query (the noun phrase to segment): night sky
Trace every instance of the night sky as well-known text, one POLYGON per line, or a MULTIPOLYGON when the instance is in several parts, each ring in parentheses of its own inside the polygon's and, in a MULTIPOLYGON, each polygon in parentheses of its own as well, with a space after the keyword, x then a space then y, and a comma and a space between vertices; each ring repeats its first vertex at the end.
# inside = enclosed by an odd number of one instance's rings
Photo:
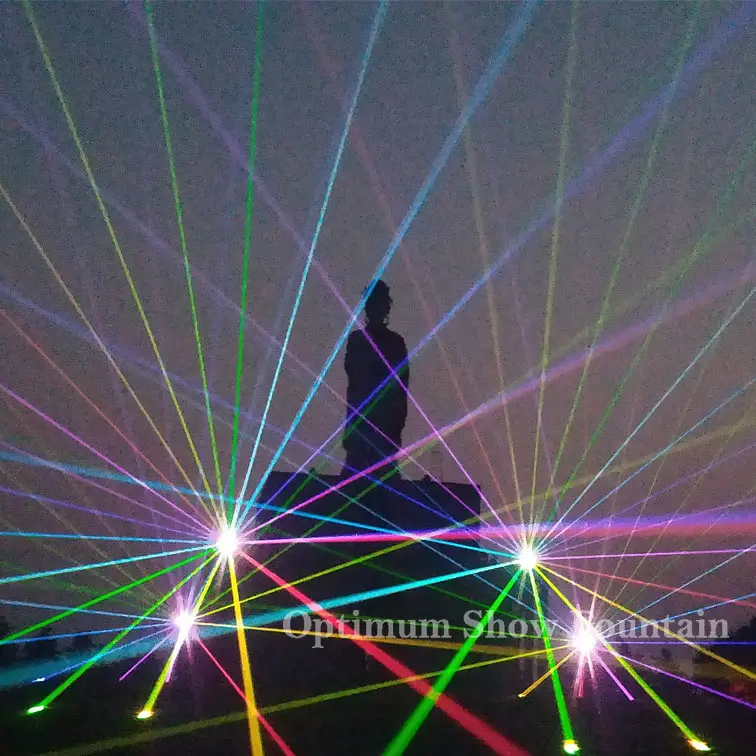
MULTIPOLYGON (((395 298, 391 322, 412 351, 503 254, 509 258, 412 360, 412 396, 438 428, 539 375, 547 321, 550 329, 548 363, 562 372, 545 386, 535 490, 545 491, 582 374, 580 357, 591 342, 618 256, 622 255, 598 342, 613 349, 596 349, 555 478, 564 484, 585 453, 578 477, 586 483, 604 466, 752 289, 754 282, 754 132, 756 117, 756 20, 743 24, 677 83, 665 108, 634 122, 741 9, 726 3, 584 3, 576 14, 567 2, 539 6, 448 160, 384 274, 395 298), (551 320, 546 318, 559 165, 567 182, 597 168, 561 208, 551 320), (592 445, 591 438, 620 385, 623 389, 592 445), (575 74, 568 87, 571 27, 575 74)), ((508 3, 397 2, 391 5, 371 57, 315 253, 252 478, 261 475, 344 328, 472 91, 522 7, 508 3)), ((144 8, 132 3, 53 3, 35 6, 36 18, 150 325, 208 474, 212 464, 190 308, 144 8)), ((263 409, 376 9, 375 3, 268 3, 264 9, 242 405, 258 418, 263 409)), ((169 3, 153 10, 185 228, 223 471, 229 467, 241 287, 257 8, 253 3, 169 3)), ((189 475, 199 485, 197 470, 127 281, 21 4, 0 7, 0 181, 189 475)), ((0 203, 0 306, 172 482, 187 485, 6 202, 0 203)), ((133 536, 160 529, 43 504, 23 492, 157 523, 169 523, 118 498, 117 492, 168 513, 168 506, 134 486, 98 480, 110 493, 63 474, 8 459, 10 453, 105 470, 104 461, 4 393, 0 408, 2 529, 133 536)), ((687 437, 698 441, 655 461, 591 514, 606 518, 652 494, 644 514, 667 518, 742 502, 713 517, 747 517, 753 510, 754 389, 749 387, 687 437)), ((634 462, 663 449, 755 377, 754 302, 751 298, 614 461, 634 462)), ((451 450, 495 507, 531 495, 538 422, 538 386, 532 385, 447 437, 451 450)), ((4 318, 0 326, 0 383, 141 479, 158 477, 4 318)), ((150 551, 137 543, 89 545, 2 536, 2 573, 61 567, 150 551)), ((340 353, 276 467, 295 471, 343 422, 345 381, 340 353)), ((585 547, 590 553, 748 547, 756 538, 753 524, 661 538, 614 539, 585 547)), ((647 559, 636 576, 678 586, 727 558, 647 559)), ((693 586, 730 599, 753 591, 753 559, 746 554, 693 586)), ((51 580, 2 586, 1 598, 64 603, 74 600, 51 580)), ((583 512, 640 467, 607 470, 572 512, 583 512)), ((417 458, 450 481, 469 480, 448 452, 417 458)), ((113 570, 72 576, 67 582, 103 590, 125 574, 113 570)), ((414 443, 432 431, 412 404, 403 441, 414 443)), ((657 605, 660 615, 712 603, 684 596, 657 605)), ((622 598, 640 608, 661 594, 634 586, 622 598)), ((590 567, 631 575, 639 559, 590 567)), ((241 462, 245 470, 258 424, 248 421, 241 462)), ((603 580, 598 589, 617 596, 621 583, 603 580)), ((338 472, 343 453, 337 445, 327 471, 338 472)), ((123 567, 132 579, 148 569, 137 564, 123 567)), ((741 608, 723 610, 738 622, 749 614, 741 608)))

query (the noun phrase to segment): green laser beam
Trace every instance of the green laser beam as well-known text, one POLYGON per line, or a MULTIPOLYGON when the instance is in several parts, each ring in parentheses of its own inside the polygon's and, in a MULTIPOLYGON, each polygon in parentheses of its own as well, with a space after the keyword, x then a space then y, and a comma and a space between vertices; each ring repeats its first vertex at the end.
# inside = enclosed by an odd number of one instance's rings
MULTIPOLYGON (((534 435, 534 453, 531 488, 531 501, 534 502, 536 489, 546 381, 546 371, 549 360, 552 318, 557 276, 559 246, 569 143, 571 112, 574 106, 574 81, 578 47, 577 36, 579 1, 574 0, 571 9, 571 18, 565 77, 565 87, 560 134, 560 141, 555 198, 554 220, 552 225, 551 244, 543 341, 541 356, 539 390, 537 409, 536 429, 534 435)), ((533 527, 535 516, 535 507, 531 502, 530 524, 533 527)))
MULTIPOLYGON (((206 489, 210 492, 210 487, 176 395, 136 286, 135 282, 93 172, 70 109, 65 98, 48 50, 42 37, 30 0, 23 0, 23 6, 57 98, 60 105, 83 167, 115 250, 130 291, 144 327, 184 433, 206 489)), ((141 402, 133 391, 115 362, 80 307, 21 216, 0 184, 0 190, 52 271, 85 323, 96 338, 97 342, 136 402, 177 466, 191 486, 190 480, 170 448, 165 441, 141 402)))
MULTIPOLYGON (((157 700, 166 682, 180 651, 186 640, 180 632, 166 663, 160 673, 143 708, 143 711, 152 711, 157 700)), ((221 564, 220 560, 216 559, 213 569, 209 573, 204 585, 199 595, 194 604, 192 616, 196 616, 198 609, 200 608, 210 586, 221 564)), ((200 565, 199 570, 204 565, 200 565)))
POLYGON ((508 594, 520 575, 520 570, 517 570, 492 604, 484 616, 470 634, 431 688, 405 722, 397 736, 393 739, 384 752, 383 756, 401 756, 405 751, 433 708, 437 700, 447 687, 478 639, 482 634, 489 621, 508 594))
POLYGON ((204 394, 206 413, 212 449, 218 494, 223 493, 219 460, 208 385, 205 363, 200 334, 198 317, 184 224, 183 223, 183 210, 180 198, 176 168, 166 105, 163 79, 159 61, 159 56, 151 0, 146 0, 145 7, 154 70, 156 78, 159 101, 169 167, 181 246, 192 317, 194 334, 204 394))
POLYGON ((196 574, 206 565, 216 557, 212 555, 181 580, 127 628, 118 634, 87 661, 45 697, 37 706, 46 707, 57 698, 84 674, 101 658, 131 631, 152 614, 180 589, 196 574))
MULTIPOLYGON (((566 424, 560 442, 551 475, 552 487, 560 464, 592 361, 593 351, 603 330, 609 311, 609 305, 629 244, 632 233, 650 182, 652 172, 669 117, 669 110, 676 90, 674 86, 669 88, 647 157, 642 177, 632 206, 602 303, 599 317, 595 324, 590 350, 584 364, 566 424)), ((687 53, 691 46, 700 8, 700 0, 696 5, 696 10, 690 21, 677 54, 677 62, 673 79, 673 83, 678 81, 687 53)), ((553 517, 562 501, 558 498, 548 518, 553 517)), ((593 437, 586 450, 586 456, 592 445, 593 437)), ((615 406, 612 402, 611 409, 615 406)))
POLYGON ((552 646, 542 608, 541 600, 533 571, 528 571, 538 616, 543 641, 546 651, 548 664, 551 671, 551 678, 561 727, 564 740, 574 740, 574 735, 568 711, 560 678, 556 665, 552 646))
MULTIPOLYGON (((133 734, 50 752, 45 756, 89 756, 118 748, 122 749, 138 744, 192 733, 201 730, 241 722, 246 718, 246 712, 233 712, 220 716, 133 734)), ((327 693, 312 697, 274 704, 260 708, 260 713, 266 715, 309 707, 314 705, 401 686, 413 681, 429 679, 441 674, 441 670, 414 675, 410 678, 398 678, 354 688, 327 693)), ((459 669, 466 671, 514 660, 520 658, 542 654, 543 650, 537 650, 518 655, 485 660, 464 665, 459 669)))
MULTIPOLYGON (((241 399, 241 386, 243 370, 244 334, 245 333, 248 286, 249 258, 253 212, 254 180, 253 180, 256 155, 256 148, 262 44, 262 16, 263 2, 258 2, 257 7, 257 23, 254 62, 252 106, 249 147, 249 172, 246 201, 245 229, 239 328, 237 350, 237 361, 235 391, 231 462, 227 487, 232 496, 235 489, 235 477, 238 454, 240 403, 241 399)), ((230 521, 232 508, 231 502, 226 516, 230 521)))
POLYGON ((164 568, 130 583, 84 603, 78 606, 64 611, 59 614, 16 632, 3 639, 3 644, 12 641, 50 625, 57 621, 64 619, 80 611, 88 608, 98 603, 118 595, 143 584, 171 571, 202 558, 205 554, 196 554, 176 564, 164 568))
MULTIPOLYGON (((565 494, 572 486, 572 482, 582 466, 590 450, 598 438, 623 392, 630 378, 652 343, 653 338, 661 324, 662 320, 660 317, 645 336, 644 341, 622 379, 581 457, 570 476, 564 488, 565 494)), ((685 264, 672 285, 663 307, 663 312, 667 309, 671 300, 679 290, 690 267, 707 248, 702 237, 696 245, 691 256, 686 259, 685 264)), ((561 496, 546 519, 550 521, 555 515, 564 496, 561 496)), ((559 523, 567 515, 574 505, 574 503, 560 516, 559 523)), ((743 160, 750 159, 752 152, 750 148, 743 160)), ((711 345, 711 341, 704 348, 704 352, 711 345)), ((589 485, 597 479, 594 475, 589 485)), ((700 359, 701 353, 694 361, 695 363, 700 359)), ((693 365, 691 363, 686 371, 693 365)), ((597 474, 602 474, 604 469, 597 474)), ((627 445, 626 441, 622 449, 627 445)), ((716 335, 720 334, 721 328, 716 335)))

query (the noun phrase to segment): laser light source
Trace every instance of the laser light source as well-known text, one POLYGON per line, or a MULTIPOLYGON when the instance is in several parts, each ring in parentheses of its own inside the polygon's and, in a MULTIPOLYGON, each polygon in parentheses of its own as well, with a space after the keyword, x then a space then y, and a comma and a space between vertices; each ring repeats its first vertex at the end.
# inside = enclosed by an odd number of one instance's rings
POLYGON ((31 715, 42 712, 46 708, 43 704, 39 704, 33 706, 28 709, 26 713, 31 715))
POLYGON ((597 634, 593 627, 584 620, 574 634, 572 640, 572 647, 582 656, 588 656, 595 650, 598 643, 598 639, 597 634))
POLYGON ((524 546, 517 556, 517 564, 524 572, 532 572, 536 567, 538 563, 538 553, 530 546, 524 546))
POLYGON ((215 546, 220 556, 226 559, 230 559, 234 557, 239 546, 239 541, 238 534, 233 529, 226 527, 221 532, 215 544, 215 546))
POLYGON ((711 748, 704 742, 698 739, 694 738, 688 741, 691 746, 695 751, 702 752, 710 752, 711 748))
POLYGON ((179 637, 182 641, 186 640, 194 624, 195 619, 194 615, 186 611, 182 611, 173 618, 173 624, 179 629, 179 637))
POLYGON ((149 709, 143 709, 137 713, 136 718, 139 720, 145 720, 151 718, 154 714, 153 710, 149 709))
POLYGON ((576 741, 571 739, 563 741, 563 751, 568 754, 577 754, 580 750, 580 748, 576 741))

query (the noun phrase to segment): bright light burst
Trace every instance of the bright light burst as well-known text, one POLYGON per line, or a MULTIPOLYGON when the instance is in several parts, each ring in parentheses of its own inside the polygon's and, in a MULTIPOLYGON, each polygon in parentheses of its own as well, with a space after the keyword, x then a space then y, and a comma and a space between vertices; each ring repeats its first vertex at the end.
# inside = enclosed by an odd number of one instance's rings
POLYGON ((579 746, 575 740, 570 739, 564 741, 563 746, 563 751, 568 754, 577 754, 580 750, 579 746))
POLYGON ((571 640, 571 646, 583 657, 591 656, 600 643, 600 638, 596 630, 590 621, 579 615, 578 621, 571 640))
POLYGON ((189 634, 194 626, 195 620, 195 616, 190 612, 183 610, 173 618, 173 624, 179 629, 179 638, 182 642, 188 639, 189 634))
POLYGON ((154 711, 150 709, 141 709, 136 715, 137 720, 145 720, 149 719, 154 715, 154 711))
POLYGON ((517 565, 525 572, 531 572, 536 569, 539 562, 539 555, 537 551, 527 544, 517 555, 517 565))
POLYGON ((226 526, 221 532, 215 543, 215 547, 219 555, 224 559, 229 560, 234 558, 238 552, 240 544, 240 537, 236 530, 226 526))

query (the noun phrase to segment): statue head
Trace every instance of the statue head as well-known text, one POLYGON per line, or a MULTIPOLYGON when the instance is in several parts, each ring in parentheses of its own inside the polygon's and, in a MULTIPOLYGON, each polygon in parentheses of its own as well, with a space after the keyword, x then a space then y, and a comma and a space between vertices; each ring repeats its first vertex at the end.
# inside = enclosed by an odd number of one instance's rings
POLYGON ((382 280, 378 280, 372 290, 365 303, 365 315, 368 326, 379 327, 388 325, 390 311, 392 303, 389 286, 382 280))

